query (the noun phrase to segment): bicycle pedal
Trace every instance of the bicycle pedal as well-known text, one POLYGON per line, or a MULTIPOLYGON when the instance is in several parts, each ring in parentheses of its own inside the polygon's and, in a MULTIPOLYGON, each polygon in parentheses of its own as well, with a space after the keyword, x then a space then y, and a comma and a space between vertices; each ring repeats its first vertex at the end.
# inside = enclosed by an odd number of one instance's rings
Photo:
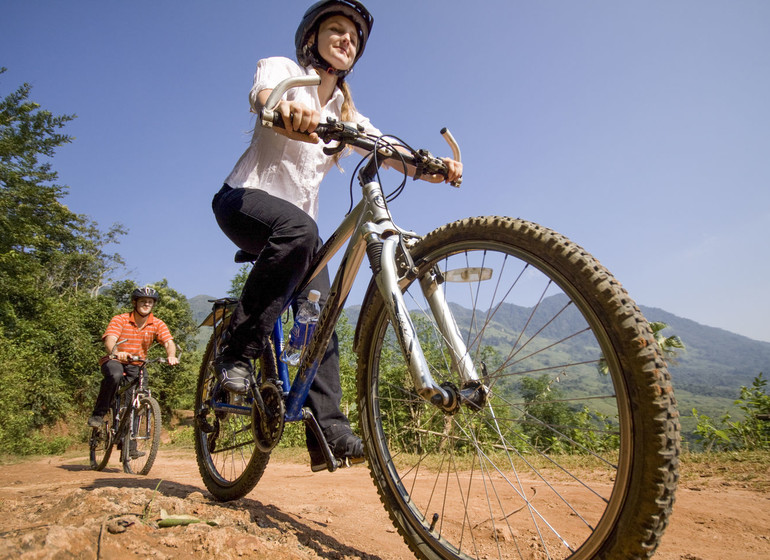
POLYGON ((365 457, 344 457, 340 462, 340 467, 349 468, 361 464, 365 462, 365 457))
MULTIPOLYGON (((356 457, 354 458, 346 457, 344 458, 335 458, 336 464, 336 469, 343 468, 349 468, 361 464, 365 462, 365 457, 356 457)), ((328 464, 324 461, 325 462, 313 463, 311 461, 311 472, 320 472, 328 469, 328 464)))

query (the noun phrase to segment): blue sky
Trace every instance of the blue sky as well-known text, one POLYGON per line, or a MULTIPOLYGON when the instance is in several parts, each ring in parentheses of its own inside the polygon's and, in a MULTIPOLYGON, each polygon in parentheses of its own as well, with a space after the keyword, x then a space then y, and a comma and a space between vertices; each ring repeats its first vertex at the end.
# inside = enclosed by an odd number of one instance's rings
MULTIPOLYGON (((414 181, 392 207, 400 226, 425 232, 443 223, 471 215, 501 214, 528 219, 563 233, 585 247, 616 275, 637 302, 760 340, 770 341, 770 234, 770 5, 767 1, 552 1, 368 0, 376 22, 364 57, 349 80, 358 108, 381 129, 442 156, 448 152, 437 131, 448 125, 462 146, 466 174, 461 190, 414 181)), ((53 164, 70 193, 64 202, 106 228, 118 221, 131 230, 117 249, 127 261, 125 276, 144 284, 167 278, 172 287, 188 296, 225 294, 238 267, 232 263, 233 246, 218 229, 209 202, 244 149, 254 122, 246 101, 257 59, 274 55, 293 56, 293 32, 309 1, 80 1, 3 0, 0 4, 0 65, 9 69, 0 79, 0 95, 4 96, 26 81, 33 85, 32 98, 51 112, 78 114, 65 130, 76 139, 58 151, 53 164)), ((355 160, 345 159, 346 175, 333 171, 322 187, 320 228, 329 234, 348 207, 348 184, 355 160)), ((360 282, 348 303, 358 303, 362 288, 360 282)))

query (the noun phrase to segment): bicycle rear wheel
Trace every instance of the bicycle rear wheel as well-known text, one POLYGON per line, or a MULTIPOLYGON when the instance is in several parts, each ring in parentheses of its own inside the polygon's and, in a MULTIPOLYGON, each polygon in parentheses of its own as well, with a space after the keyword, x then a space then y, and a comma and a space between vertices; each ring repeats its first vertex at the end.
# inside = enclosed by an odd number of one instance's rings
POLYGON ((159 403, 151 396, 140 397, 138 408, 134 412, 134 429, 128 431, 125 437, 123 447, 125 459, 123 465, 125 472, 133 474, 146 475, 150 472, 156 458, 160 442, 161 428, 161 413, 159 403), (129 449, 126 455, 125 449, 129 449))
POLYGON ((110 409, 104 419, 104 425, 100 428, 92 428, 91 436, 89 442, 89 449, 90 463, 92 470, 102 471, 108 463, 110 458, 113 444, 112 433, 114 415, 114 411, 110 409))
MULTIPOLYGON (((219 386, 214 368, 216 352, 218 326, 207 345, 199 374, 195 400, 196 419, 194 431, 196 458, 201 476, 206 487, 218 500, 225 501, 237 499, 249 493, 259 481, 269 461, 270 453, 261 451, 256 447, 252 426, 252 397, 230 393, 219 386)), ((226 317, 224 325, 230 320, 226 317)))
POLYGON ((379 293, 371 289, 362 308, 356 338, 359 361, 358 397, 362 430, 372 476, 385 506, 400 533, 417 557, 429 559, 530 558, 540 559, 647 558, 654 552, 670 515, 678 476, 679 423, 669 375, 646 319, 615 279, 593 258, 565 237, 532 223, 506 218, 487 217, 458 221, 435 230, 410 250, 420 278, 436 273, 482 384, 464 384, 459 378, 417 280, 403 287, 433 378, 449 391, 465 390, 473 396, 453 410, 446 412, 418 397, 379 293))

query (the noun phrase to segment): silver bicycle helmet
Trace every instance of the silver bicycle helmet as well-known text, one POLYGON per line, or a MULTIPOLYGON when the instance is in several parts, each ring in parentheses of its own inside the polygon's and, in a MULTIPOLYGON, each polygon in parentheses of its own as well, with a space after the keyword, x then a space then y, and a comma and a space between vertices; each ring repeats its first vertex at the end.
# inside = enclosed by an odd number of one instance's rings
POLYGON ((156 303, 160 297, 157 291, 147 285, 147 287, 139 288, 135 289, 132 293, 131 299, 132 303, 141 298, 152 298, 156 303))
POLYGON ((322 21, 334 15, 342 15, 350 19, 356 26, 358 33, 358 46, 354 65, 361 56, 363 52, 373 24, 373 17, 360 1, 352 0, 323 0, 312 5, 305 13, 295 34, 295 43, 297 60, 303 66, 311 66, 344 78, 352 69, 345 70, 336 70, 318 54, 317 39, 312 46, 308 46, 308 40, 317 32, 322 21))

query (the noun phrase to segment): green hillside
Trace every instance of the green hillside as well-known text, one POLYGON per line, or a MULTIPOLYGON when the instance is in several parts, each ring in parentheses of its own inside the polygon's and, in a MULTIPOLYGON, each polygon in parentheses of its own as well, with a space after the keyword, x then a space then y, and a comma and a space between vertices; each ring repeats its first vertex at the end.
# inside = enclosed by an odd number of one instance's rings
MULTIPOLYGON (((741 386, 749 386, 760 372, 770 373, 770 343, 758 341, 717 328, 705 326, 691 320, 682 318, 658 308, 640 306, 647 320, 665 322, 670 327, 662 332, 667 335, 677 334, 688 348, 669 367, 673 380, 685 434, 691 433, 696 425, 691 413, 693 408, 716 419, 729 410, 736 417, 738 412, 733 403, 739 395, 741 386)), ((497 312, 485 338, 486 342, 498 348, 506 348, 518 336, 519 326, 524 324, 530 315, 530 309, 507 304, 497 312)), ((575 311, 562 314, 559 322, 547 326, 550 339, 558 339, 562 333, 576 332, 576 325, 583 320, 575 311)), ((195 321, 200 323, 211 311, 210 296, 197 296, 189 300, 195 321)), ((453 311, 460 326, 467 325, 471 318, 471 310, 455 307, 453 311)), ((356 324, 360 306, 351 306, 346 311, 351 323, 356 324)), ((539 359, 545 364, 559 362, 559 356, 545 353, 539 359)), ((553 308, 562 305, 557 296, 544 301, 541 305, 553 308)), ((564 382, 575 388, 581 386, 580 374, 564 382)), ((580 349, 578 340, 568 351, 589 354, 590 349, 580 349)), ((205 345, 210 331, 204 328, 198 336, 205 345)), ((543 326, 531 322, 527 329, 530 333, 543 326)), ((591 392, 596 387, 585 387, 586 391, 591 392)), ((543 316, 554 316, 545 312, 543 316)), ((587 376, 595 380, 597 376, 587 376)))
POLYGON ((692 409, 697 408, 700 413, 718 420, 728 409, 735 418, 740 417, 739 412, 733 403, 739 396, 741 386, 750 386, 754 378, 761 372, 766 374, 770 373, 770 343, 758 341, 717 328, 706 326, 691 320, 679 317, 661 309, 641 306, 643 312, 648 320, 665 322, 670 327, 663 332, 668 335, 677 334, 687 347, 674 364, 669 364, 682 418, 683 432, 688 433, 694 429, 696 423, 692 417, 692 409))
MULTIPOLYGON (((728 410, 735 417, 741 417, 733 402, 739 397, 741 386, 750 386, 754 378, 761 372, 770 373, 770 343, 758 341, 720 329, 706 326, 674 315, 658 308, 640 306, 648 321, 664 322, 670 327, 662 332, 668 336, 676 333, 686 345, 686 351, 680 353, 678 358, 669 364, 680 411, 683 432, 690 435, 697 424, 692 415, 692 408, 717 420, 728 410)), ((485 339, 491 344, 509 344, 518 334, 518 330, 531 314, 530 309, 507 304, 497 312, 492 326, 493 336, 485 339)), ((583 319, 573 310, 560 316, 559 321, 548 325, 547 338, 558 341, 563 335, 576 331, 583 319)), ((542 315, 550 317, 563 302, 556 296, 545 300, 540 306, 552 308, 542 315)), ((470 311, 454 309, 459 326, 466 325, 470 319, 470 311)), ((582 354, 577 339, 569 350, 574 358, 582 354)), ((578 374, 564 384, 579 389, 581 381, 578 374)), ((558 363, 558 357, 545 354, 541 359, 545 366, 549 362, 558 363)), ((542 325, 530 322, 526 332, 536 332, 542 325)), ((590 356, 590 348, 585 348, 585 354, 590 356)), ((585 387, 592 391, 596 387, 585 387)), ((595 380, 595 376, 585 376, 595 380)))

